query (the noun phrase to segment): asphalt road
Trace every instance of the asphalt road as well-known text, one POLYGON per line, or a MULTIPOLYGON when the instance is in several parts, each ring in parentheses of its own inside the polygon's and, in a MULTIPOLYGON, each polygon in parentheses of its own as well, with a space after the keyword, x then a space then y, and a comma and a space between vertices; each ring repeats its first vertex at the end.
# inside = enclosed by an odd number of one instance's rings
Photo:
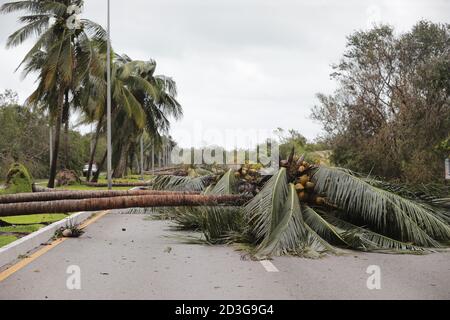
POLYGON ((240 254, 229 247, 216 247, 183 244, 167 235, 173 234, 168 228, 169 222, 145 220, 143 215, 121 214, 117 212, 108 214, 88 227, 83 237, 65 241, 0 283, 0 299, 257 299, 450 299, 450 253, 444 253, 422 256, 353 253, 338 257, 332 256, 318 260, 312 260, 289 257, 276 258, 270 262, 263 263, 242 259, 240 254), (381 271, 381 290, 368 290, 366 283, 369 276, 366 272, 369 265, 378 265, 381 271), (66 283, 70 275, 66 272, 70 266, 79 266, 81 289, 69 290, 66 283))

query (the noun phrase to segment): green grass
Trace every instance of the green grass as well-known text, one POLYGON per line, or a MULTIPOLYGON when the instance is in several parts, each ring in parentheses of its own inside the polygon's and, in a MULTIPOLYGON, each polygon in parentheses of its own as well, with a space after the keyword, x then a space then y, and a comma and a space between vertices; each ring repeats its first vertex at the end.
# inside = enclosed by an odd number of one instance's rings
POLYGON ((10 226, 0 227, 0 248, 18 239, 19 238, 14 236, 8 235, 2 235, 2 233, 8 233, 29 234, 35 232, 49 224, 57 222, 69 216, 66 214, 35 214, 37 215, 1 217, 0 220, 12 225, 10 226))
POLYGON ((27 225, 51 223, 56 222, 63 219, 67 217, 69 215, 63 214, 36 214, 38 215, 18 216, 2 217, 0 220, 13 225, 27 225))
MULTIPOLYGON (((57 190, 61 190, 78 191, 90 191, 95 190, 99 191, 104 190, 108 190, 108 188, 106 187, 91 187, 83 185, 74 185, 70 186, 58 187, 57 190)), ((117 190, 121 191, 124 190, 128 190, 131 188, 129 187, 113 187, 113 190, 117 190)))
POLYGON ((31 224, 29 225, 20 225, 14 226, 0 227, 0 235, 1 233, 1 232, 10 233, 32 233, 37 231, 45 226, 46 225, 40 224, 31 224))
MULTIPOLYGON (((113 183, 137 183, 142 182, 141 177, 140 175, 131 175, 123 178, 117 179, 113 179, 113 183)), ((107 181, 106 177, 100 177, 98 181, 98 183, 107 183, 107 181)), ((152 177, 152 175, 144 175, 144 181, 147 181, 151 179, 152 177)))
POLYGON ((17 240, 17 237, 13 236, 1 236, 0 234, 0 248, 9 244, 17 240))

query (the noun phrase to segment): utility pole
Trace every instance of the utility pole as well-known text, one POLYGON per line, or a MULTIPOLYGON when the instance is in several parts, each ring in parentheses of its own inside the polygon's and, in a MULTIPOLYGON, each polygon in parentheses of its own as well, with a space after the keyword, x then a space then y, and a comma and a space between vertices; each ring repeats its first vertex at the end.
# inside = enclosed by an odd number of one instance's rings
POLYGON ((111 48, 110 25, 110 0, 107 0, 107 169, 108 189, 112 191, 112 144, 111 139, 112 141, 111 124, 111 48))

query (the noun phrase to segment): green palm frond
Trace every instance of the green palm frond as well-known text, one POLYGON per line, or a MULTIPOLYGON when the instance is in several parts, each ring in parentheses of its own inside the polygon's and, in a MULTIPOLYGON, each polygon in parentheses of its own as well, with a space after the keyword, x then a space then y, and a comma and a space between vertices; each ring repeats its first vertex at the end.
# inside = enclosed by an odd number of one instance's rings
POLYGON ((339 228, 325 220, 318 212, 309 206, 303 204, 302 209, 303 217, 307 225, 319 235, 324 239, 325 239, 329 242, 341 244, 348 245, 343 237, 341 236, 342 232, 339 228))
POLYGON ((324 214, 323 216, 325 220, 339 230, 340 235, 351 248, 366 251, 374 251, 386 253, 407 253, 422 254, 432 252, 431 250, 413 245, 409 243, 405 243, 374 232, 365 228, 359 227, 329 214, 324 214))
POLYGON ((203 237, 198 239, 199 243, 218 244, 224 244, 233 242, 235 235, 241 233, 243 228, 241 209, 240 207, 199 207, 195 208, 187 207, 184 207, 175 209, 173 221, 177 224, 171 228, 174 230, 187 230, 198 231, 202 233, 203 237))
POLYGON ((39 14, 50 13, 56 15, 60 15, 64 14, 67 10, 67 6, 60 1, 41 1, 31 0, 29 1, 19 1, 11 2, 3 4, 0 8, 0 13, 11 13, 17 11, 27 11, 33 14, 39 14))
POLYGON ((224 195, 229 194, 233 194, 237 191, 235 189, 236 184, 235 177, 233 172, 234 171, 230 169, 227 173, 224 174, 217 184, 212 187, 210 191, 209 189, 209 194, 219 194, 224 195))
POLYGON ((321 166, 315 173, 313 178, 316 183, 316 191, 320 194, 325 194, 329 200, 345 212, 345 216, 351 220, 358 221, 386 234, 396 234, 401 241, 411 242, 424 247, 440 247, 436 240, 447 241, 450 237, 450 229, 447 223, 441 219, 431 210, 423 205, 371 185, 348 170, 321 166))
POLYGON ((196 191, 200 192, 205 188, 208 182, 212 178, 209 176, 203 176, 195 178, 174 176, 158 176, 152 180, 153 184, 153 189, 156 190, 182 191, 196 191))
POLYGON ((262 191, 253 198, 243 209, 246 217, 249 223, 250 233, 254 235, 257 241, 260 242, 269 237, 271 232, 276 228, 282 219, 282 213, 289 190, 287 180, 286 170, 283 168, 268 181, 262 191))
POLYGON ((344 251, 332 245, 315 232, 314 230, 305 223, 305 227, 308 232, 308 236, 307 238, 305 250, 301 255, 305 257, 312 258, 320 258, 325 254, 329 254, 340 255, 344 254, 344 251))
POLYGON ((283 209, 281 212, 281 218, 278 224, 272 229, 258 246, 256 249, 256 257, 263 258, 273 255, 279 255, 301 251, 303 251, 306 246, 308 232, 304 225, 304 223, 297 194, 294 185, 290 184, 288 193, 287 200, 283 209))
MULTIPOLYGON (((229 243, 234 242, 242 232, 243 226, 243 217, 241 207, 207 207, 184 207, 176 208, 173 215, 173 221, 176 223, 175 230, 192 230, 202 232, 203 238, 195 238, 189 237, 190 244, 193 239, 198 243, 206 243, 210 244, 229 243)), ((208 186, 202 193, 206 194, 225 195, 234 193, 234 176, 231 169, 221 178, 217 184, 208 186)))
POLYGON ((48 27, 50 18, 48 17, 44 17, 40 19, 32 22, 28 24, 16 31, 8 38, 6 46, 8 48, 16 47, 24 42, 30 37, 34 35, 35 36, 39 35, 45 31, 48 27))

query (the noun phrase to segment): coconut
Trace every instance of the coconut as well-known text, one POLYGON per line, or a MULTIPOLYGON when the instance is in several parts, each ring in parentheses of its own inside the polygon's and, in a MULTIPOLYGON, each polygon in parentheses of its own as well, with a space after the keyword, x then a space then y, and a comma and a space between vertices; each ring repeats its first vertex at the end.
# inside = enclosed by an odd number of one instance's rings
POLYGON ((295 187, 295 189, 298 191, 303 191, 304 190, 304 186, 303 185, 299 183, 300 184, 296 184, 295 187))
POLYGON ((325 203, 325 199, 322 197, 316 197, 315 202, 317 205, 324 205, 325 203))
POLYGON ((309 181, 310 180, 308 175, 304 175, 299 178, 299 183, 303 185, 303 186, 307 186, 306 185, 309 181))
POLYGON ((307 200, 308 196, 306 192, 302 191, 298 193, 299 200, 303 202, 307 200))
POLYGON ((315 184, 312 182, 307 182, 305 186, 307 188, 305 189, 311 190, 315 188, 315 184))
POLYGON ((69 238, 67 237, 72 237, 73 233, 71 229, 65 229, 62 233, 63 237, 69 238))

